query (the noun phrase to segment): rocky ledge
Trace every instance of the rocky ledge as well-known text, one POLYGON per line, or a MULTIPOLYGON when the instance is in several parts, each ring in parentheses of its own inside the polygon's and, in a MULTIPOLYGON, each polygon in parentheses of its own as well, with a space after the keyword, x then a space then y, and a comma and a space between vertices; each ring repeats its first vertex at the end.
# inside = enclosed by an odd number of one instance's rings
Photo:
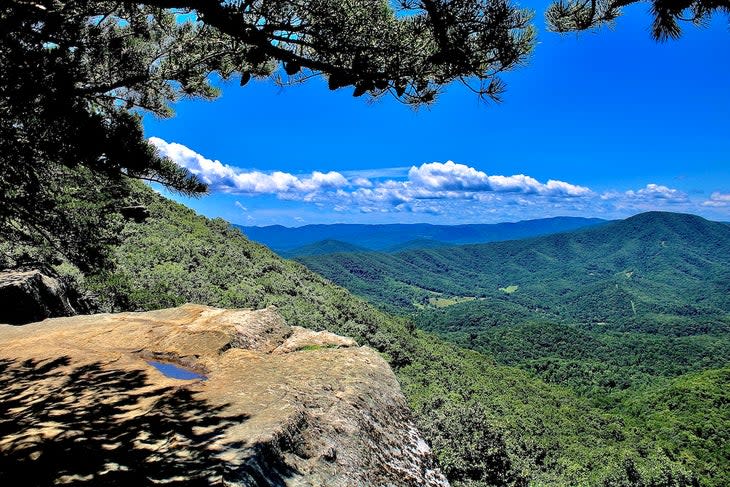
POLYGON ((0 457, 0 485, 62 485, 373 486, 448 486, 413 422, 396 379, 386 362, 373 350, 336 335, 287 325, 275 310, 225 310, 187 304, 179 308, 143 313, 108 314, 51 319, 23 326, 0 325, 0 457))

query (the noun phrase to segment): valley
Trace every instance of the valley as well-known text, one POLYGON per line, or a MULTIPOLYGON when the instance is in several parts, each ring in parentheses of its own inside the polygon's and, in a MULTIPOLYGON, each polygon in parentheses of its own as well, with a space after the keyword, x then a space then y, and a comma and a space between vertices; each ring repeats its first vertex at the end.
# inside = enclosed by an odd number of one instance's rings
MULTIPOLYGON (((412 320, 416 327, 435 334, 448 341, 479 352, 505 366, 515 367, 551 385, 567 389, 596 408, 642 428, 647 435, 658 435, 667 451, 707 461, 706 468, 727 471, 729 457, 718 454, 726 434, 716 429, 730 427, 730 419, 719 404, 728 399, 721 385, 726 381, 730 363, 730 233, 727 225, 684 214, 651 212, 599 226, 530 239, 394 253, 323 254, 298 257, 300 262, 386 311, 412 320), (707 412, 696 416, 691 408, 667 415, 675 419, 662 424, 663 411, 675 409, 675 399, 673 391, 691 404, 699 400, 707 412), (706 403, 698 398, 707 380, 718 396, 706 403)), ((714 479, 706 485, 720 485, 714 479)))
POLYGON ((728 461, 723 451, 730 420, 722 406, 727 400, 728 362, 727 273, 727 227, 687 215, 645 214, 623 221, 529 239, 393 253, 363 252, 311 255, 298 262, 282 259, 264 246, 251 241, 223 219, 209 220, 141 185, 133 185, 131 199, 149 211, 145 222, 126 221, 113 252, 113 268, 85 274, 66 262, 55 267, 56 273, 96 299, 101 311, 143 311, 174 307, 190 302, 225 308, 262 308, 274 305, 287 323, 350 337, 378 351, 395 373, 421 433, 434 452, 442 471, 453 486, 590 485, 726 485, 728 461))
POLYGON ((728 0, 638 0, 517 2, 510 0, 351 1, 14 0, 0 6, 0 486, 365 487, 728 487, 730 482, 730 179, 727 162, 730 64, 726 58, 728 0))

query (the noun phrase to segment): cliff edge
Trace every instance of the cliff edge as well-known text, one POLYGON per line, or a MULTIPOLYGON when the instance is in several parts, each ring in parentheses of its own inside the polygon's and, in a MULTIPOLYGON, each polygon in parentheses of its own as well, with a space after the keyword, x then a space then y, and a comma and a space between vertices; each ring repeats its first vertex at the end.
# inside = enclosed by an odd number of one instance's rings
POLYGON ((51 319, 23 326, 0 325, 0 410, 6 411, 0 417, 0 485, 14 485, 20 478, 25 485, 161 485, 299 486, 448 486, 413 422, 396 379, 386 362, 374 351, 347 338, 287 325, 275 310, 226 310, 187 304, 178 308, 142 313, 105 314, 51 319))

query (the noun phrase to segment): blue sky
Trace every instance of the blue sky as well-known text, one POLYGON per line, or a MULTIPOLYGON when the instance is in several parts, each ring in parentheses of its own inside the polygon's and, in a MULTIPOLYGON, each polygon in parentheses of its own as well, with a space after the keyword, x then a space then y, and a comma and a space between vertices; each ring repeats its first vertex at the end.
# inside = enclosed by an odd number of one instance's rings
POLYGON ((652 209, 689 212, 720 220, 730 220, 730 47, 730 31, 726 17, 716 17, 708 28, 685 27, 682 39, 658 44, 649 35, 650 18, 645 5, 631 5, 613 29, 565 36, 545 32, 541 16, 548 2, 523 2, 521 6, 535 10, 539 41, 528 65, 504 75, 508 89, 501 104, 485 104, 460 85, 449 86, 433 107, 415 111, 388 97, 370 104, 363 98, 352 98, 350 89, 329 92, 323 79, 283 89, 268 81, 253 82, 241 89, 235 82, 223 86, 223 96, 212 102, 188 100, 175 105, 176 117, 164 121, 147 116, 144 121, 146 134, 175 161, 194 170, 211 183, 211 195, 193 200, 172 196, 206 215, 245 225, 332 223, 390 223, 394 222, 465 223, 508 221, 563 215, 617 218, 652 209))

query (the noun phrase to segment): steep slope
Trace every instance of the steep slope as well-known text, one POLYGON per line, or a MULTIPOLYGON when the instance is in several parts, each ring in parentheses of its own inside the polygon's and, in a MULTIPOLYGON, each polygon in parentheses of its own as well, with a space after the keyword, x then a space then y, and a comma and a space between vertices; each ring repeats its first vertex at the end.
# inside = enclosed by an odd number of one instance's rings
POLYGON ((276 305, 289 324, 330 331, 351 337, 382 352, 396 372, 422 433, 432 447, 453 486, 524 485, 529 482, 546 485, 599 485, 607 478, 627 479, 629 474, 623 467, 626 459, 634 459, 639 477, 648 482, 669 476, 684 480, 675 485, 689 485, 693 476, 680 462, 672 460, 643 441, 638 431, 625 431, 622 420, 595 409, 566 389, 550 386, 517 369, 497 365, 478 353, 464 350, 411 328, 409 321, 388 316, 296 263, 282 260, 263 246, 252 243, 223 220, 208 220, 148 190, 140 189, 138 200, 148 208, 151 216, 144 224, 129 224, 124 233, 125 243, 117 249, 117 271, 88 280, 86 284, 105 300, 109 308, 142 310, 174 306, 185 301, 230 308, 276 305))
POLYGON ((397 320, 375 309, 295 262, 282 259, 260 244, 253 243, 223 220, 209 220, 196 214, 188 208, 165 199, 148 189, 140 188, 137 197, 150 210, 150 217, 144 224, 128 223, 123 233, 124 242, 116 249, 117 270, 88 280, 87 287, 96 292, 107 311, 146 310, 173 307, 190 302, 225 308, 259 308, 275 305, 289 323, 318 330, 326 329, 370 345, 387 354, 393 365, 409 361, 412 352, 405 320, 397 320))
POLYGON ((652 442, 673 456, 685 456, 690 467, 699 474, 700 485, 730 485, 730 413, 728 406, 728 391, 730 391, 730 367, 682 376, 674 380, 668 386, 651 388, 639 395, 627 399, 621 407, 628 412, 627 419, 634 427, 644 428, 652 442))
POLYGON ((508 240, 548 234, 601 224, 606 220, 591 218, 565 217, 552 218, 493 224, 438 225, 422 224, 395 224, 373 225, 350 224, 313 225, 291 228, 278 225, 263 227, 238 227, 251 239, 266 245, 276 252, 285 253, 297 248, 325 239, 337 240, 374 250, 383 251, 407 243, 437 241, 449 244, 464 244, 508 240))

